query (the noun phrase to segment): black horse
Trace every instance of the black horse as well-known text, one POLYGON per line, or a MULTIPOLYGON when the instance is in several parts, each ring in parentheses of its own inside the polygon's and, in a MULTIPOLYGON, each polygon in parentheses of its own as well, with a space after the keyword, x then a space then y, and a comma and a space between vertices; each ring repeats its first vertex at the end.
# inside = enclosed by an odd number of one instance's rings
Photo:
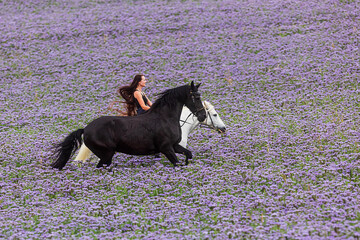
POLYGON ((82 135, 86 145, 100 160, 97 167, 108 166, 111 164, 113 156, 116 152, 120 152, 132 155, 152 155, 160 152, 164 154, 175 167, 179 161, 175 153, 180 153, 186 155, 186 166, 188 163, 188 159, 192 159, 192 152, 179 145, 181 138, 181 130, 179 122, 183 105, 185 104, 198 119, 201 122, 206 119, 206 113, 203 107, 198 88, 200 84, 195 86, 192 81, 190 85, 186 85, 164 91, 147 112, 138 116, 104 116, 94 120, 83 129, 79 129, 71 133, 65 138, 63 142, 54 145, 56 161, 50 165, 54 168, 62 169, 73 154, 82 143, 82 135))

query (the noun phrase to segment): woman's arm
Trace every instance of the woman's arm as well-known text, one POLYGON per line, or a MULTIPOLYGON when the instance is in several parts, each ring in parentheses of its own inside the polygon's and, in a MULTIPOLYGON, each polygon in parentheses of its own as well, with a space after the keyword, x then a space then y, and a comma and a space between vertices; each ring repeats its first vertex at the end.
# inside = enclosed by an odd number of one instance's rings
POLYGON ((139 91, 135 91, 134 93, 134 97, 136 98, 142 109, 146 111, 146 110, 150 109, 150 107, 145 105, 144 101, 140 92, 139 91))
POLYGON ((149 99, 149 97, 148 99, 146 95, 146 97, 148 102, 148 104, 151 108, 152 104, 152 103, 149 99))

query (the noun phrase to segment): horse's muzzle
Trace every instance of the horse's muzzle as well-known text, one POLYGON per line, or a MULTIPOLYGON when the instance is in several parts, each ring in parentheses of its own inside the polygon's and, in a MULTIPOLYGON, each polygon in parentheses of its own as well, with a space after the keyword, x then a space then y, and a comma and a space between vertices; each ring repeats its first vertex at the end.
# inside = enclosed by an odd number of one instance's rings
POLYGON ((226 127, 222 127, 224 128, 219 128, 216 130, 220 133, 225 133, 226 131, 226 127))
POLYGON ((198 121, 201 122, 205 121, 206 117, 206 114, 199 114, 197 117, 198 121))

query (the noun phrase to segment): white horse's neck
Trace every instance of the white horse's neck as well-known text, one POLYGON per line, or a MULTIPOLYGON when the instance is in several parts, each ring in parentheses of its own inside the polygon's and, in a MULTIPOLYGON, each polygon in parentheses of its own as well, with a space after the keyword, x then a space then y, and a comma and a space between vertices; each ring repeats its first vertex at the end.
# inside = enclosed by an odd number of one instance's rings
POLYGON ((180 121, 181 128, 183 132, 191 133, 200 123, 197 119, 197 117, 193 114, 191 112, 186 106, 184 106, 181 114, 180 121))
POLYGON ((181 132, 182 136, 181 141, 179 144, 184 147, 188 146, 187 145, 187 142, 188 136, 200 123, 197 119, 197 117, 193 114, 191 112, 186 106, 184 106, 181 115, 180 120, 181 132))

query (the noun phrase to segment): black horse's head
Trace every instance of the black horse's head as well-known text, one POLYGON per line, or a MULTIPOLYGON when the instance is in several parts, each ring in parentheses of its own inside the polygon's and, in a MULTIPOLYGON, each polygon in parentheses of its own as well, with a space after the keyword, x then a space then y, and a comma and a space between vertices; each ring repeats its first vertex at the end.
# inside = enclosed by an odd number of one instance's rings
POLYGON ((195 86, 193 81, 192 80, 190 87, 190 93, 187 99, 186 98, 185 106, 189 108, 191 112, 195 115, 200 122, 203 122, 206 118, 206 112, 203 106, 199 91, 198 90, 200 84, 199 84, 195 86))

